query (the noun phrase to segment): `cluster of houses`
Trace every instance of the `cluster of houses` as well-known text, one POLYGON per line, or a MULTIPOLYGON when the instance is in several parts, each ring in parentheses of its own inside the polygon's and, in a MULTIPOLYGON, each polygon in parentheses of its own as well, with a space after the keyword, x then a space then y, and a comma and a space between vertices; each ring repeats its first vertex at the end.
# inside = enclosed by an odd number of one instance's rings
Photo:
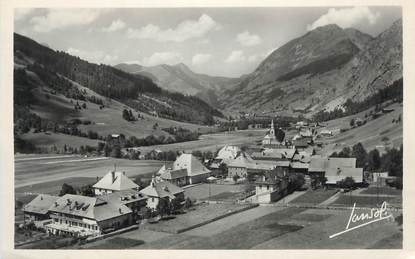
POLYGON ((39 195, 23 208, 25 222, 34 222, 36 226, 44 228, 47 233, 57 235, 64 234, 74 236, 96 236, 135 224, 144 217, 146 211, 157 211, 159 203, 163 200, 171 202, 175 201, 183 205, 185 201, 183 186, 204 182, 213 175, 219 176, 225 167, 228 171, 226 176, 229 180, 242 179, 249 180, 255 182, 255 191, 254 200, 258 202, 271 202, 279 199, 287 194, 288 176, 294 173, 301 173, 305 175, 326 177, 326 184, 336 184, 347 177, 352 177, 357 184, 363 182, 363 168, 356 168, 356 158, 342 158, 322 157, 313 154, 308 148, 313 139, 314 134, 311 129, 304 130, 300 127, 299 132, 290 142, 281 142, 276 139, 273 121, 269 130, 262 142, 262 147, 257 147, 247 152, 236 146, 227 145, 218 151, 217 156, 205 166, 200 160, 191 154, 182 153, 171 166, 163 165, 152 179, 150 185, 142 189, 123 172, 111 171, 93 185, 94 197, 71 194, 66 194, 60 197, 43 194, 39 195))
POLYGON ((177 201, 179 205, 184 205, 185 200, 184 191, 180 186, 199 183, 206 180, 209 176, 211 171, 204 166, 197 158, 190 154, 181 154, 173 164, 172 168, 167 168, 163 166, 151 180, 150 185, 142 189, 123 172, 112 171, 108 173, 92 186, 94 193, 94 197, 71 194, 66 194, 60 197, 45 194, 41 194, 23 207, 25 223, 32 222, 38 227, 45 229, 47 233, 55 235, 86 236, 96 236, 135 224, 144 217, 147 210, 154 212, 158 210, 158 206, 161 200, 170 202, 177 201))
POLYGON ((274 125, 272 121, 268 132, 262 140, 262 147, 258 147, 250 148, 249 151, 243 151, 239 148, 235 146, 226 146, 219 150, 218 155, 211 164, 210 167, 214 172, 220 168, 221 164, 225 164, 227 169, 227 177, 229 180, 234 179, 242 180, 246 179, 251 181, 255 179, 256 191, 256 196, 258 196, 258 200, 272 202, 281 197, 281 191, 287 187, 283 176, 299 173, 306 175, 308 179, 315 177, 319 179, 326 179, 325 184, 330 185, 335 185, 347 177, 352 177, 356 183, 363 183, 363 168, 356 168, 356 158, 340 158, 324 157, 314 154, 311 144, 316 144, 316 136, 321 135, 315 129, 316 125, 309 125, 305 122, 297 123, 298 134, 288 141, 280 141, 276 139, 274 125), (265 177, 266 173, 272 172, 277 171, 281 174, 270 177, 265 177))
POLYGON ((144 208, 155 210, 160 200, 165 200, 172 201, 176 199, 182 204, 184 201, 184 190, 177 186, 166 181, 159 181, 153 178, 149 186, 139 191, 139 186, 130 179, 122 172, 117 172, 111 171, 102 178, 93 186, 95 197, 90 197, 72 194, 66 194, 60 197, 45 194, 41 194, 23 207, 24 217, 25 223, 34 222, 37 227, 45 229, 48 234, 58 235, 81 236, 96 236, 135 224, 138 220, 143 218, 144 208))

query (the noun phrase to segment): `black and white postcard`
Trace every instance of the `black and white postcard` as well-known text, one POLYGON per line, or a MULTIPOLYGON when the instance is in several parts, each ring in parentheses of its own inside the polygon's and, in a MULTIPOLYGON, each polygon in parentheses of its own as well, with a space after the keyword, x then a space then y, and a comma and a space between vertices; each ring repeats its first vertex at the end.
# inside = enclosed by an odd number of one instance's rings
POLYGON ((331 252, 322 256, 332 257, 358 249, 363 252, 355 256, 386 255, 408 258, 413 255, 413 208, 410 201, 414 193, 411 173, 411 123, 410 104, 414 58, 410 49, 414 25, 408 1, 392 4, 370 3, 294 5, 279 2, 239 4, 181 3, 178 7, 171 2, 122 5, 94 2, 89 5, 60 2, 44 5, 34 1, 26 5, 22 2, 4 4, 4 47, 2 51, 2 80, 3 104, 2 141, 3 223, 8 228, 4 258, 42 258, 52 250, 57 257, 71 258, 102 255, 122 256, 115 249, 135 258, 145 253, 168 249, 176 257, 182 249, 208 257, 211 250, 238 250, 242 256, 273 252, 280 256, 292 249, 298 256, 323 250, 331 252), (239 250, 254 250, 246 254, 239 250))

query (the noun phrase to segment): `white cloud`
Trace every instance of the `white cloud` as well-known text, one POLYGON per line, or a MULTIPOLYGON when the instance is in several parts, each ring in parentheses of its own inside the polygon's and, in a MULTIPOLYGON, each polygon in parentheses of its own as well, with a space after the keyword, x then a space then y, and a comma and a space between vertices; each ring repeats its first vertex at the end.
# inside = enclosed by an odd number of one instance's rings
POLYGON ((41 16, 37 16, 33 17, 30 21, 33 26, 33 29, 38 32, 48 32, 55 29, 61 29, 67 27, 78 25, 82 25, 89 24, 98 18, 101 12, 103 12, 98 9, 49 9, 45 15, 41 16))
POLYGON ((116 20, 115 20, 107 27, 102 28, 103 31, 106 32, 113 32, 115 31, 124 29, 126 26, 126 25, 122 20, 118 19, 116 20))
POLYGON ((236 63, 246 61, 246 58, 243 51, 239 50, 234 50, 236 51, 232 51, 230 55, 225 59, 225 63, 236 63))
POLYGON ((192 64, 196 65, 200 65, 209 62, 211 60, 212 56, 211 54, 197 53, 199 54, 195 54, 192 58, 192 64))
POLYGON ((252 34, 248 31, 244 31, 246 32, 239 33, 236 38, 236 41, 240 43, 241 45, 246 46, 252 46, 260 44, 262 41, 262 40, 259 36, 255 34, 252 34))
POLYGON ((176 52, 155 52, 149 57, 144 58, 141 63, 142 64, 146 66, 153 66, 161 64, 166 64, 173 65, 179 63, 183 61, 183 58, 181 54, 176 52))
POLYGON ((310 25, 310 23, 307 27, 308 30, 312 30, 320 26, 323 26, 329 24, 336 24, 343 28, 347 28, 352 27, 356 25, 364 23, 375 24, 380 17, 380 13, 371 11, 368 7, 364 7, 358 6, 360 7, 344 8, 342 9, 330 8, 327 13, 321 16, 315 21, 310 25))
POLYGON ((116 55, 112 55, 106 54, 102 51, 85 51, 77 49, 70 47, 66 52, 70 54, 71 55, 77 56, 90 62, 95 63, 99 63, 108 64, 110 65, 114 63, 114 61, 118 60, 118 56, 116 55))
POLYGON ((122 63, 129 64, 134 64, 141 65, 142 63, 142 61, 140 60, 128 60, 126 61, 122 61, 122 63))
POLYGON ((16 9, 15 10, 14 17, 16 21, 20 20, 26 17, 36 9, 30 8, 18 8, 16 9))
POLYGON ((174 29, 170 28, 163 30, 157 25, 149 24, 139 29, 128 29, 127 34, 129 38, 145 39, 149 39, 154 40, 161 42, 165 42, 169 41, 176 42, 182 42, 190 39, 197 38, 201 38, 208 33, 219 28, 219 24, 214 21, 210 16, 204 14, 197 20, 186 20, 177 25, 174 29))

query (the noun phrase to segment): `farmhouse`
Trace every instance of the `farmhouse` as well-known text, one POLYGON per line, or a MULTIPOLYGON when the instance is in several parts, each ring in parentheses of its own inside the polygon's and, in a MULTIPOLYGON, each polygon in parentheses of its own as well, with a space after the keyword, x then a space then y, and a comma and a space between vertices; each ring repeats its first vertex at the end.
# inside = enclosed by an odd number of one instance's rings
POLYGON ((210 175, 211 171, 204 166, 198 159, 191 154, 188 154, 184 153, 177 158, 173 164, 172 170, 174 171, 183 169, 187 171, 187 175, 186 182, 188 184, 193 184, 201 182, 205 180, 210 175))
POLYGON ((185 169, 172 170, 171 168, 167 168, 169 169, 165 169, 163 173, 160 174, 160 178, 173 184, 177 186, 183 186, 187 184, 187 170, 185 169))
POLYGON ((281 198, 287 194, 288 180, 284 177, 278 176, 274 173, 269 173, 264 175, 258 179, 255 183, 255 197, 258 203, 268 203, 276 201, 281 198))
POLYGON ((106 174, 103 178, 96 183, 93 187, 95 195, 100 195, 107 194, 119 191, 135 189, 136 191, 140 187, 136 184, 130 179, 125 175, 125 172, 120 172, 110 171, 110 172, 106 174))
POLYGON ((59 197, 57 196, 53 196, 45 194, 40 194, 30 202, 23 207, 22 210, 24 214, 24 221, 27 222, 34 222, 41 221, 49 219, 49 209, 59 197))
POLYGON ((77 195, 66 194, 55 201, 49 210, 52 223, 45 226, 47 233, 57 235, 63 234, 73 236, 93 236, 113 231, 120 228, 125 227, 132 224, 132 210, 119 202, 113 202, 109 199, 106 200, 101 197, 89 197, 77 195))
POLYGON ((184 190, 177 186, 166 181, 156 181, 154 177, 153 177, 151 182, 149 186, 148 186, 139 192, 148 197, 147 204, 148 208, 156 210, 159 203, 161 199, 165 199, 165 200, 170 202, 175 199, 181 202, 184 201, 184 190))
POLYGON ((250 156, 246 153, 243 152, 233 161, 228 165, 228 178, 231 178, 237 175, 242 178, 246 178, 250 174, 258 173, 267 171, 271 171, 278 166, 278 161, 262 160, 255 160, 250 156))
POLYGON ((324 175, 327 179, 326 184, 335 184, 343 179, 347 177, 352 177, 357 184, 363 182, 363 168, 356 168, 356 158, 351 158, 321 157, 312 157, 310 163, 308 171, 310 175, 311 174, 324 175))

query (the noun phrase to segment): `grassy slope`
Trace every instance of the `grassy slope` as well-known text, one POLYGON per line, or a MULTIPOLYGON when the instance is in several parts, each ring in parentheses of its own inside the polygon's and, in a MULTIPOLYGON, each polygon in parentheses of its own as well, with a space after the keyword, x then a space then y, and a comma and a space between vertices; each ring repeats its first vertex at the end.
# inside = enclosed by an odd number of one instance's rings
MULTIPOLYGON (((398 148, 403 142, 403 123, 392 123, 392 119, 397 119, 399 115, 403 115, 403 108, 400 104, 396 103, 389 106, 389 108, 394 108, 393 112, 384 115, 376 119, 368 121, 365 125, 358 127, 324 140, 323 141, 327 143, 321 153, 330 155, 334 151, 338 151, 347 146, 352 146, 360 141, 363 144, 367 151, 378 148, 380 152, 384 151, 384 147, 394 147, 398 148), (382 139, 384 137, 388 137, 390 140, 386 146, 382 139)), ((349 122, 353 118, 359 118, 364 119, 364 115, 374 108, 372 108, 366 111, 354 115, 326 122, 326 129, 343 128, 350 128, 349 122)))
MULTIPOLYGON (((89 125, 79 125, 80 130, 87 132, 89 130, 97 131, 99 135, 117 134, 121 133, 127 136, 135 136, 139 138, 145 137, 152 134, 157 136, 164 135, 170 135, 160 129, 163 128, 173 126, 186 128, 195 131, 206 133, 214 131, 213 127, 205 126, 159 118, 147 114, 141 113, 145 118, 134 122, 128 122, 122 118, 122 112, 123 108, 132 109, 115 100, 108 100, 91 90, 78 84, 76 84, 79 89, 86 90, 88 95, 93 95, 105 101, 105 105, 110 106, 100 110, 98 105, 90 102, 86 102, 87 108, 77 112, 74 109, 75 100, 73 100, 74 104, 70 103, 71 100, 60 94, 54 95, 49 94, 49 100, 45 96, 46 92, 39 88, 33 91, 38 103, 32 107, 32 111, 44 118, 62 122, 75 118, 92 121, 93 123, 89 125), (155 122, 160 126, 156 129, 152 129, 155 122)), ((66 143, 74 147, 78 147, 86 144, 90 145, 96 143, 97 141, 61 134, 52 134, 50 135, 29 133, 22 136, 25 139, 32 140, 34 144, 38 144, 42 146, 50 146, 54 144, 61 146, 66 143)), ((84 102, 79 101, 80 105, 84 102)), ((43 89, 48 90, 45 86, 43 89)), ((138 114, 133 112, 135 116, 138 114)))

